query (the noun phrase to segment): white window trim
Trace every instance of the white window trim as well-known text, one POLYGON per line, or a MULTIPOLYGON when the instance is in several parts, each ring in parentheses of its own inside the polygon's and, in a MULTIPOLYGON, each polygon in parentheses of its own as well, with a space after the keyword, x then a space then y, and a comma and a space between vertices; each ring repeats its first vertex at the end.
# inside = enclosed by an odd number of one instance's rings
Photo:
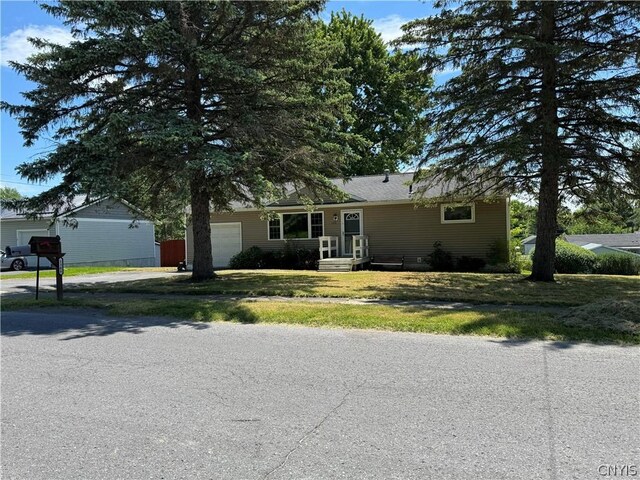
POLYGON ((452 224, 471 223, 475 223, 475 202, 469 203, 451 203, 441 204, 441 224, 452 224), (471 206, 471 219, 457 220, 445 220, 445 212, 446 208, 453 207, 459 207, 462 206, 471 206))
POLYGON ((318 237, 312 237, 311 224, 311 214, 320 214, 322 217, 322 235, 324 235, 324 211, 315 211, 311 212, 305 211, 294 211, 290 212, 286 211, 277 215, 280 223, 280 238, 276 239, 270 238, 270 220, 267 220, 267 237, 268 241, 287 241, 291 240, 295 241, 304 240, 317 240, 318 237), (284 238, 284 228, 283 215, 290 215, 293 214, 307 214, 307 233, 308 237, 304 238, 284 238))

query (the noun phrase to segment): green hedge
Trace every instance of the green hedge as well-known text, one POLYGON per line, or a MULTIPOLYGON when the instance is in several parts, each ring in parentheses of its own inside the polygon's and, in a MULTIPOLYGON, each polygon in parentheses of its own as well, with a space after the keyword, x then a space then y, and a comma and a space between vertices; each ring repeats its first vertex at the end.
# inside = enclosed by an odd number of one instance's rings
POLYGON ((581 247, 562 240, 556 240, 556 250, 555 267, 557 272, 563 274, 582 274, 593 273, 596 267, 597 257, 594 253, 581 247))
POLYGON ((617 254, 604 254, 598 256, 595 268, 595 273, 601 274, 620 275, 640 275, 640 255, 624 254, 623 253, 617 254))
MULTIPOLYGON (((559 239, 556 242, 556 249, 555 268, 557 273, 566 274, 587 274, 591 273, 615 275, 640 275, 640 256, 628 254, 608 254, 598 255, 581 247, 559 239)), ((535 250, 531 255, 535 255, 535 250)))
POLYGON ((237 254, 230 259, 229 267, 233 269, 299 269, 312 270, 317 268, 317 263, 319 259, 319 249, 311 250, 303 248, 294 248, 287 243, 282 251, 264 251, 258 247, 254 246, 237 254))
POLYGON ((248 249, 240 252, 232 257, 229 263, 229 267, 233 269, 252 269, 263 268, 265 267, 264 260, 264 252, 258 246, 253 246, 248 249))

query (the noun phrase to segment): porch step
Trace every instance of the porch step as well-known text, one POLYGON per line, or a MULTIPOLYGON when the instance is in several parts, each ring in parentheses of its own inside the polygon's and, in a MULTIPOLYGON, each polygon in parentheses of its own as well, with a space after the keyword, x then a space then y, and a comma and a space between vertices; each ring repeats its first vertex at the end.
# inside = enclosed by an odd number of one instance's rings
POLYGON ((318 269, 319 272, 349 272, 353 269, 351 265, 320 265, 318 269))
POLYGON ((353 266, 353 259, 349 258, 328 258, 319 261, 319 266, 318 271, 323 272, 348 272, 352 270, 353 266))

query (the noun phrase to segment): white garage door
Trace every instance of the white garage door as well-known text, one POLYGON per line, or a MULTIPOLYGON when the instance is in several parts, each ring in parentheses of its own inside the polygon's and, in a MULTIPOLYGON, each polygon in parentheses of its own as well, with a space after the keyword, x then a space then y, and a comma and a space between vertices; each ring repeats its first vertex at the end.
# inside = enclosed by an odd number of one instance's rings
POLYGON ((49 236, 49 231, 45 229, 41 230, 17 230, 17 242, 16 246, 20 245, 21 246, 27 245, 32 236, 49 236))
POLYGON ((213 223, 211 226, 212 248, 213 262, 214 267, 227 267, 231 258, 242 250, 241 227, 241 223, 213 223))

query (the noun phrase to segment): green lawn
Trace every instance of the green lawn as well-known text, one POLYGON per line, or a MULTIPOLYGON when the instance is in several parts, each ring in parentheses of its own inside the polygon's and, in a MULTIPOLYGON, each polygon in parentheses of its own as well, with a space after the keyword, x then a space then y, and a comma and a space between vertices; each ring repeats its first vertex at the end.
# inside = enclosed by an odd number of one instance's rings
POLYGON ((154 293, 203 295, 211 294, 276 295, 295 297, 326 297, 461 301, 475 303, 548 305, 563 306, 583 305, 607 298, 640 299, 640 277, 593 275, 557 275, 557 283, 538 283, 525 280, 525 276, 516 274, 493 274, 367 271, 344 273, 322 273, 310 271, 259 270, 251 271, 230 270, 218 272, 218 279, 206 282, 194 283, 183 277, 135 281, 109 285, 82 287, 85 291, 100 292, 154 293))
MULTIPOLYGON (((132 271, 139 270, 138 268, 124 267, 100 266, 89 266, 85 267, 66 267, 64 273, 65 277, 84 275, 106 273, 121 271, 132 271)), ((13 279, 36 278, 36 272, 24 272, 5 276, 1 278, 8 280, 13 279)), ((45 269, 41 269, 40 274, 40 278, 50 278, 55 277, 55 269, 47 268, 45 269)))
POLYGON ((443 334, 491 336, 495 337, 625 343, 640 344, 640 334, 618 329, 614 325, 604 328, 600 325, 586 323, 578 325, 564 322, 560 316, 546 312, 529 312, 501 310, 467 310, 461 311, 373 305, 352 305, 321 303, 287 302, 218 301, 195 298, 186 300, 138 299, 99 299, 84 297, 62 301, 46 300, 35 302, 31 299, 5 299, 2 305, 2 310, 44 307, 63 307, 104 308, 110 315, 125 316, 159 316, 203 322, 275 323, 334 328, 347 328, 443 334))

